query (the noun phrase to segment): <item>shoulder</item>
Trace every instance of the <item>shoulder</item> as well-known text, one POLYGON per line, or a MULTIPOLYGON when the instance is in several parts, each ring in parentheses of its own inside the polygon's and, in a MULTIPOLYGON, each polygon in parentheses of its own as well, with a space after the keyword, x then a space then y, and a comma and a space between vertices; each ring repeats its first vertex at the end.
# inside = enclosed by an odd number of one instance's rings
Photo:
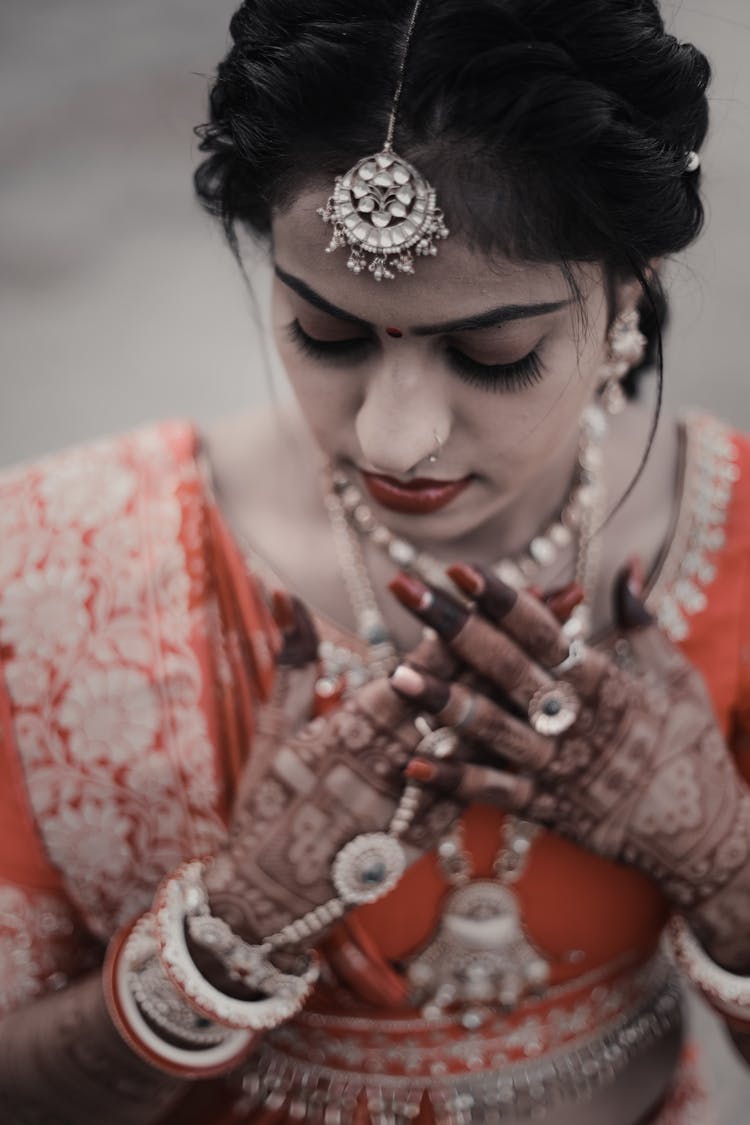
POLYGON ((113 597, 134 601, 147 562, 151 568, 190 533, 186 525, 197 518, 198 481, 194 429, 189 422, 173 421, 146 426, 127 433, 81 444, 0 472, 0 645, 18 655, 39 645, 45 650, 59 647, 62 636, 72 637, 91 629, 91 614, 96 612, 98 595, 110 590, 113 597))
POLYGON ((218 807, 220 788, 207 712, 212 680, 208 594, 211 590, 206 535, 206 502, 195 454, 195 432, 190 422, 161 423, 75 447, 3 472, 0 478, 0 653, 6 689, 9 733, 22 772, 30 810, 54 869, 63 873, 68 891, 93 932, 104 935, 150 900, 154 879, 191 849, 209 851, 223 829, 218 807), (186 782, 188 764, 197 784, 186 782))
POLYGON ((119 503, 134 489, 137 476, 149 472, 152 477, 159 473, 172 475, 195 460, 196 436, 195 426, 187 420, 175 419, 150 424, 119 434, 85 442, 0 470, 0 499, 4 507, 12 503, 14 497, 39 491, 39 501, 46 501, 45 508, 54 509, 62 519, 67 514, 74 519, 93 520, 119 503))
POLYGON ((124 660, 147 663, 150 637, 147 624, 165 604, 175 609, 190 597, 182 593, 203 549, 200 541, 203 501, 196 462, 194 429, 189 422, 177 421, 149 425, 127 433, 81 444, 0 472, 0 648, 9 686, 18 706, 30 705, 54 688, 51 680, 69 666, 85 667, 87 660, 109 670, 124 660))
POLYGON ((705 617, 708 623, 714 620, 718 609, 725 610, 729 602, 734 601, 736 606, 750 551, 750 441, 724 421, 707 412, 692 410, 683 413, 680 426, 681 439, 678 470, 678 501, 656 581, 650 593, 650 603, 658 612, 660 623, 673 641, 682 642, 695 635, 698 620, 705 617))

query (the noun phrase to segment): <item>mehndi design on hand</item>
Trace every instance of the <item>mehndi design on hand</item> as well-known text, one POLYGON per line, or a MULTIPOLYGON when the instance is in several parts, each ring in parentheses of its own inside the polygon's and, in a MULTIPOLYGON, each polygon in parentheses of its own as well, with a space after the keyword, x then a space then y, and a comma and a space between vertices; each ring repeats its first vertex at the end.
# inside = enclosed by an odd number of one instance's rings
MULTIPOLYGON (((345 843, 363 833, 386 829, 404 788, 403 768, 421 737, 413 724, 418 709, 396 696, 385 678, 368 683, 329 715, 310 718, 309 708, 316 671, 317 640, 311 619, 298 599, 288 599, 274 606, 284 638, 271 722, 261 714, 252 753, 236 801, 228 841, 205 875, 213 912, 226 920, 236 932, 252 942, 277 930, 336 895, 330 874, 334 857, 345 843)), ((425 793, 424 810, 403 838, 412 859, 442 833, 458 811, 454 801, 425 793)), ((426 640, 411 654, 418 666, 444 672, 453 660, 436 640, 426 640)))
MULTIPOLYGON (((556 682, 550 671, 568 656, 570 644, 556 617, 534 596, 512 590, 493 575, 471 567, 472 583, 461 581, 462 591, 474 600, 473 612, 444 592, 397 580, 391 588, 424 622, 436 630, 454 653, 490 686, 484 693, 461 682, 439 685, 427 674, 422 692, 400 692, 446 724, 467 708, 467 696, 475 694, 469 722, 462 729, 462 738, 476 748, 468 762, 432 763, 433 786, 464 801, 489 800, 556 830, 605 857, 627 862, 653 875, 678 909, 695 910, 746 871, 750 857, 750 795, 735 769, 721 735, 701 676, 664 637, 623 574, 617 588, 617 609, 637 670, 624 670, 604 651, 588 647, 563 676, 581 701, 577 720, 558 737, 546 737, 533 730, 528 718, 529 701, 539 688, 556 682)), ((712 940, 719 938, 716 918, 710 927, 712 940)))

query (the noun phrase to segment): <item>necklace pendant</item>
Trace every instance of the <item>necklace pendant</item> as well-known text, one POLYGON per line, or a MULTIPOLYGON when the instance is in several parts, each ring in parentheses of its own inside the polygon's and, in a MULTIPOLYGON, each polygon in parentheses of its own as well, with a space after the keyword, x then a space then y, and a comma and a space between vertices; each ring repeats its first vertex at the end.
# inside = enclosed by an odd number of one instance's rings
POLYGON ((543 991, 549 979, 549 964, 529 941, 523 928, 518 899, 509 887, 491 879, 479 879, 470 881, 450 892, 444 903, 440 925, 433 939, 412 961, 407 970, 412 1002, 422 1007, 426 1018, 438 1018, 448 1007, 465 1006, 469 1025, 476 1026, 497 1007, 513 1009, 526 994, 543 991))

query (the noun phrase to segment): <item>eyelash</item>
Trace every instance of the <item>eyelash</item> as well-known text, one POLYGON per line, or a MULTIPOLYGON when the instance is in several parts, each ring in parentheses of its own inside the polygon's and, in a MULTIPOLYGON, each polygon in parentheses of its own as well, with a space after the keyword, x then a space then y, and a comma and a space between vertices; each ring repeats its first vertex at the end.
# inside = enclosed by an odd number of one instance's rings
MULTIPOLYGON (((536 349, 518 361, 505 365, 489 365, 478 363, 456 348, 448 347, 446 353, 455 373, 465 382, 484 390, 501 392, 529 387, 539 382, 543 377, 543 368, 540 356, 536 349)), ((316 360, 335 363, 362 356, 369 350, 373 342, 366 338, 330 341, 320 341, 308 335, 302 328, 298 320, 294 320, 287 328, 288 337, 303 353, 316 360)))

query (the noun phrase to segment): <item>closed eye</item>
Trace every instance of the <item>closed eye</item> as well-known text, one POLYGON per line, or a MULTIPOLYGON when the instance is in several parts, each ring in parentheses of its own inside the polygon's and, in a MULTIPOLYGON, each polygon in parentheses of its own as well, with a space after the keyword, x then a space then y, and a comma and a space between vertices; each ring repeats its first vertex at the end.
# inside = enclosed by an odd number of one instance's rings
POLYGON ((377 342, 373 338, 365 336, 334 340, 320 340, 313 337, 303 330, 298 320, 295 319, 287 328, 287 333, 292 343, 299 347, 301 351, 315 359, 326 360, 335 360, 339 358, 349 358, 366 351, 377 342))
MULTIPOLYGON (((544 377, 544 370, 538 349, 539 345, 525 356, 509 364, 486 364, 478 362, 454 346, 448 344, 445 350, 446 360, 458 376, 465 382, 484 390, 510 391, 533 385, 544 377)), ((318 361, 340 364, 362 360, 378 346, 375 337, 360 336, 337 340, 320 340, 309 335, 296 319, 287 328, 288 337, 303 353, 318 361)))
POLYGON ((536 384, 544 377, 544 371, 537 345, 537 347, 520 359, 509 364, 483 364, 473 359, 458 349, 448 346, 447 353, 450 361, 459 376, 466 382, 484 389, 497 391, 518 389, 536 384))

